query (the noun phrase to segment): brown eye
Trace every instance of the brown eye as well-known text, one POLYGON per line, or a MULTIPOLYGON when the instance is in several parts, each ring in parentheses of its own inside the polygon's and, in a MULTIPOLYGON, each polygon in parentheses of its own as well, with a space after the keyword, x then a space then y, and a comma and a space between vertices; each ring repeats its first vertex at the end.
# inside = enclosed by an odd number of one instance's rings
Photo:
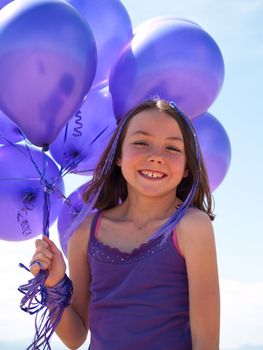
POLYGON ((142 141, 138 141, 133 143, 135 145, 143 146, 147 146, 147 143, 142 141))
POLYGON ((173 146, 170 146, 166 147, 166 149, 177 152, 181 152, 180 149, 177 148, 173 146))

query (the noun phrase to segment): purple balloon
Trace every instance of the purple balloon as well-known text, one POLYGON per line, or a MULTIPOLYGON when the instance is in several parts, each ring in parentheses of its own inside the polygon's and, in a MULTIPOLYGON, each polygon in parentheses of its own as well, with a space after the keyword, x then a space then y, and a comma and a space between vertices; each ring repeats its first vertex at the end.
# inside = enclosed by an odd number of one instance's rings
POLYGON ((79 12, 87 21, 91 28, 94 35, 97 47, 98 57, 98 65, 94 83, 94 88, 100 88, 108 84, 109 75, 112 66, 116 61, 120 53, 124 47, 132 38, 132 24, 128 13, 125 8, 119 0, 69 0, 69 3, 76 8, 79 12))
POLYGON ((58 218, 57 225, 60 244, 63 252, 67 257, 68 245, 68 240, 70 239, 70 235, 67 229, 70 227, 74 220, 80 212, 84 205, 85 204, 82 198, 86 185, 84 184, 78 188, 78 189, 71 193, 67 199, 64 203, 61 211, 58 218))
POLYGON ((9 142, 14 143, 18 142, 24 139, 24 138, 19 128, 6 116, 0 111, 0 144, 8 144, 9 142))
POLYGON ((200 25, 190 20, 185 18, 181 18, 172 16, 167 16, 167 15, 165 16, 159 16, 151 18, 145 21, 136 27, 134 31, 134 35, 141 31, 146 30, 148 30, 149 26, 153 25, 154 26, 156 22, 161 21, 173 20, 172 21, 176 20, 177 22, 182 21, 183 23, 187 22, 194 25, 199 27, 200 28, 201 28, 200 25))
POLYGON ((1 9, 9 3, 13 1, 14 0, 0 0, 0 9, 1 9))
POLYGON ((41 146, 51 143, 67 121, 77 110, 88 92, 94 80, 96 65, 96 47, 93 35, 89 27, 75 9, 66 2, 61 0, 29 0, 25 1, 13 1, 0 11, 0 107, 2 111, 18 125, 33 144, 41 146))
POLYGON ((115 115, 119 118, 132 108, 146 99, 157 96, 166 100, 173 100, 188 115, 193 118, 206 111, 220 92, 224 78, 224 65, 222 55, 215 41, 199 26, 192 22, 174 18, 170 17, 152 19, 139 27, 130 44, 125 48, 111 72, 109 83, 110 91, 112 95, 115 115))
POLYGON ((84 175, 88 174, 94 170, 101 156, 109 141, 112 134, 116 127, 116 120, 113 113, 112 106, 112 102, 110 94, 105 91, 91 90, 81 108, 68 123, 66 137, 65 141, 65 135, 66 127, 64 127, 54 142, 50 146, 50 152, 54 159, 64 168, 71 164, 71 172, 84 175), (76 163, 79 158, 83 159, 80 163, 76 163))
MULTIPOLYGON (((30 158, 28 151, 25 146, 19 145, 14 146, 0 146, 0 239, 10 241, 20 241, 30 239, 42 233, 43 211, 43 186, 41 183, 40 175, 30 158)), ((45 177, 49 183, 58 178, 53 187, 54 191, 50 192, 51 200, 50 219, 50 223, 54 222, 58 215, 63 203, 62 199, 64 191, 64 186, 57 167, 53 161, 47 156, 45 177)), ((34 160, 43 175, 43 153, 35 149, 30 148, 31 153, 34 160)))
POLYGON ((214 116, 207 112, 193 119, 193 124, 195 128, 198 138, 204 159, 208 174, 210 185, 211 190, 214 191, 221 183, 226 175, 230 165, 231 159, 231 146, 229 138, 224 128, 220 123, 214 116))

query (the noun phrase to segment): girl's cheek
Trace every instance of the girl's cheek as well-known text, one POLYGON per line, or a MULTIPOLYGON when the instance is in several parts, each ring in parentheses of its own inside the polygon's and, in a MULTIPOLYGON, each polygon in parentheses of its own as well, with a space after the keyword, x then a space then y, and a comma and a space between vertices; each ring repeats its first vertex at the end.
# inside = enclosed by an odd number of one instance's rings
POLYGON ((135 157, 143 155, 144 155, 148 152, 145 149, 141 148, 134 148, 130 147, 132 148, 127 149, 126 154, 127 157, 135 157))

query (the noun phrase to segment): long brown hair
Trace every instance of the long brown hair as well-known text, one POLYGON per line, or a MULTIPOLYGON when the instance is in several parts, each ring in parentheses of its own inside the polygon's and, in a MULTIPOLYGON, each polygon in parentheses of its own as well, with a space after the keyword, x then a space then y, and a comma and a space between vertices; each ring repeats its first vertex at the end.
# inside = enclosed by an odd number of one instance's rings
POLYGON ((188 176, 183 178, 176 191, 176 195, 180 200, 184 201, 191 190, 193 184, 199 173, 200 177, 195 194, 190 205, 198 208, 208 214, 211 220, 214 220, 213 208, 214 204, 212 195, 210 190, 207 173, 202 155, 200 151, 200 163, 197 162, 196 155, 196 146, 200 150, 200 146, 198 142, 196 143, 193 133, 189 125, 190 121, 186 122, 179 110, 166 101, 159 99, 151 99, 139 105, 133 109, 124 116, 125 124, 119 123, 94 172, 92 180, 88 184, 83 196, 84 201, 88 200, 90 196, 100 190, 99 195, 94 207, 100 210, 112 208, 125 200, 128 197, 127 184, 122 174, 121 169, 117 164, 117 160, 120 155, 123 142, 131 118, 140 112, 151 109, 166 113, 177 121, 182 133, 184 140, 187 164, 186 165, 189 170, 188 176), (112 148, 116 136, 120 133, 117 143, 112 163, 107 173, 102 177, 101 174, 109 153, 112 148))

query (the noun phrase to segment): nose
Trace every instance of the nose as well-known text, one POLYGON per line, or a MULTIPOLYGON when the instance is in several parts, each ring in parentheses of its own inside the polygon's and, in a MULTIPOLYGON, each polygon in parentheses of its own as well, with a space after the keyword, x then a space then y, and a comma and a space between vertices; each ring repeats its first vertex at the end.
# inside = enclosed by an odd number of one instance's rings
POLYGON ((147 160, 148 161, 153 163, 162 164, 163 162, 163 158, 159 155, 152 155, 148 157, 147 160))

